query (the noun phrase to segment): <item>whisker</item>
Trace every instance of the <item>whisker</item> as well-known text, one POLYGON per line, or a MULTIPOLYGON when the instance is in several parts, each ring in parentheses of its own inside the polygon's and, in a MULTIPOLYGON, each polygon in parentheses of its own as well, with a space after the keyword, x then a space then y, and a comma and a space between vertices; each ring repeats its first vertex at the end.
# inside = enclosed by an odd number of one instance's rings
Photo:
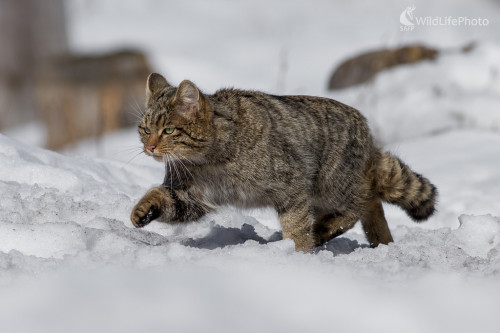
POLYGON ((190 171, 182 161, 175 153, 171 153, 177 160, 184 169, 183 170, 186 176, 187 176, 186 171, 189 172, 190 176, 193 178, 194 178, 190 171))
POLYGON ((141 114, 137 114, 136 111, 130 111, 130 109, 127 113, 131 116, 132 116, 135 124, 139 124, 141 120, 143 117, 143 115, 141 114))
POLYGON ((179 172, 178 171, 177 165, 176 164, 176 160, 178 160, 178 158, 176 158, 176 156, 172 154, 173 156, 172 155, 173 163, 172 162, 173 166, 173 167, 177 177, 180 184, 182 185, 182 179, 179 172))
POLYGON ((142 145, 141 147, 134 147, 124 148, 118 151, 119 152, 129 151, 137 149, 142 149, 142 145))
POLYGON ((178 152, 177 154, 181 156, 184 160, 188 162, 192 165, 195 165, 192 161, 187 158, 182 154, 178 152))
POLYGON ((126 162, 128 164, 132 162, 132 160, 133 160, 138 156, 141 154, 145 153, 141 150, 141 151, 136 154, 130 159, 126 162))
POLYGON ((171 190, 173 187, 173 185, 172 170, 170 158, 168 155, 165 155, 166 159, 167 157, 167 162, 169 170, 169 171, 170 185, 171 185, 170 188, 171 190))
POLYGON ((143 151, 143 147, 134 147, 132 148, 127 148, 121 149, 117 151, 116 151, 110 156, 115 156, 121 154, 128 154, 132 153, 136 151, 143 151))
POLYGON ((143 152, 143 148, 141 147, 130 147, 128 148, 124 148, 117 151, 116 151, 109 156, 111 157, 115 157, 119 155, 126 154, 131 154, 137 151, 142 152, 143 152))
POLYGON ((137 121, 140 122, 140 121, 144 115, 144 111, 139 105, 137 102, 137 101, 134 97, 133 102, 134 100, 135 105, 130 102, 128 103, 131 109, 127 112, 132 116, 134 116, 137 121))
POLYGON ((163 185, 167 185, 166 183, 169 175, 168 168, 168 163, 167 156, 163 156, 163 160, 165 169, 165 175, 163 183, 163 185))
POLYGON ((134 120, 138 123, 142 118, 143 116, 138 114, 134 111, 128 111, 128 114, 132 116, 134 120))
POLYGON ((142 107, 141 107, 137 101, 138 100, 134 97, 133 96, 133 100, 137 109, 138 110, 140 115, 142 116, 144 115, 144 111, 142 107))
POLYGON ((194 176, 189 169, 183 162, 175 153, 171 153, 179 162, 182 167, 181 169, 183 170, 185 176, 186 176, 187 178, 188 174, 186 174, 186 171, 196 184, 197 184, 196 178, 194 176))

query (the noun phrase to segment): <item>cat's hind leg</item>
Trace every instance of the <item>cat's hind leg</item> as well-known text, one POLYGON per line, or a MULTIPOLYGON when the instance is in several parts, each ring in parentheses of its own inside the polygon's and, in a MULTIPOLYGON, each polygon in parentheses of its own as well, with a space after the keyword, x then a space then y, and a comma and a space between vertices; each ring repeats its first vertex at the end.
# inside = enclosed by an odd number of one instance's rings
POLYGON ((336 237, 341 235, 353 227, 358 220, 358 217, 352 216, 343 215, 338 213, 330 213, 328 214, 319 215, 316 221, 313 226, 313 230, 315 243, 315 246, 319 246, 327 242, 336 237))
POLYGON ((371 247, 376 247, 380 244, 387 244, 393 241, 387 222, 385 218, 383 207, 381 202, 379 199, 375 199, 367 204, 366 209, 361 219, 362 225, 368 241, 371 247))

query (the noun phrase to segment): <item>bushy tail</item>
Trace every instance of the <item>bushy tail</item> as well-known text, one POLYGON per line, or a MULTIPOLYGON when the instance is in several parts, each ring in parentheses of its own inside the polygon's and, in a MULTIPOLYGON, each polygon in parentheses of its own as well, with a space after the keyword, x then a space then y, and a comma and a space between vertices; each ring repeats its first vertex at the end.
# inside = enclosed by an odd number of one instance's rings
POLYGON ((379 195, 381 200, 400 206, 413 220, 417 222, 425 220, 431 216, 435 211, 435 207, 437 194, 437 189, 428 179, 414 172, 398 158, 386 152, 381 152, 377 160, 375 174, 375 188, 379 195))

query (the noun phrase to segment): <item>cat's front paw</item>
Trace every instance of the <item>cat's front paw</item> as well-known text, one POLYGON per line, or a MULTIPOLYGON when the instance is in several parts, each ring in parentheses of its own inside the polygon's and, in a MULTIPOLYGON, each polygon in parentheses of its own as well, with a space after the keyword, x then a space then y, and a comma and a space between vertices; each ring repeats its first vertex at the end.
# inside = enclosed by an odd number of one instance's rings
POLYGON ((148 208, 144 205, 138 205, 132 210, 131 220, 135 227, 140 228, 145 226, 160 216, 161 212, 159 208, 153 205, 148 208))
POLYGON ((133 209, 131 215, 131 220, 134 226, 139 228, 145 226, 151 222, 159 217, 162 213, 162 204, 164 200, 164 193, 158 188, 153 188, 141 199, 133 209))

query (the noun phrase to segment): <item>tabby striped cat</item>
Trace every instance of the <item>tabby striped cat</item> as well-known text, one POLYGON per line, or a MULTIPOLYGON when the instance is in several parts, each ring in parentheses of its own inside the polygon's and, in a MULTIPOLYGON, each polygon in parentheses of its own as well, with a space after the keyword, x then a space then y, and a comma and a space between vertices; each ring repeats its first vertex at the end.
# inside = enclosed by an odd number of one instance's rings
POLYGON ((196 220, 219 206, 228 204, 240 207, 273 206, 278 214, 284 238, 291 238, 295 243, 296 250, 307 252, 352 228, 359 219, 372 247, 393 241, 384 215, 382 201, 398 205, 415 221, 425 220, 435 212, 437 190, 426 178, 414 172, 398 158, 378 148, 374 143, 366 119, 355 109, 332 99, 308 96, 277 96, 255 91, 223 89, 212 95, 204 94, 190 81, 182 81, 178 87, 171 86, 162 75, 152 73, 147 80, 147 106, 139 126, 139 130, 145 153, 166 164, 166 176, 162 185, 149 190, 132 210, 131 219, 135 227, 143 227, 155 219, 165 222, 183 222, 196 220))

